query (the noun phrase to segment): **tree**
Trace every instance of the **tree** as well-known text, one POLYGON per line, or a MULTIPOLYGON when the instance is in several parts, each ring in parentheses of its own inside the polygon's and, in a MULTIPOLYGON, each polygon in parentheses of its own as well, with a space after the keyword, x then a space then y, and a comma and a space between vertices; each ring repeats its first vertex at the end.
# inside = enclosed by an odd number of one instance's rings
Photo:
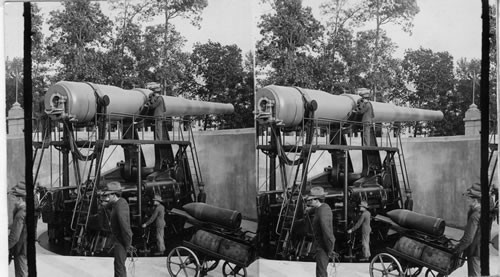
POLYGON ((416 0, 364 0, 358 8, 360 12, 356 15, 357 21, 366 22, 375 22, 375 31, 380 31, 382 26, 390 23, 398 25, 406 32, 411 32, 413 25, 412 21, 414 17, 420 10, 416 0))
MULTIPOLYGON (((191 20, 191 24, 198 26, 201 19, 200 15, 204 8, 208 5, 207 0, 159 0, 157 1, 148 1, 150 4, 145 11, 146 14, 153 16, 163 14, 165 21, 162 32, 164 43, 159 56, 159 62, 163 72, 168 73, 170 69, 176 62, 172 57, 176 57, 176 53, 172 54, 169 46, 171 40, 169 36, 176 32, 171 32, 170 29, 173 25, 170 23, 172 19, 179 17, 187 18, 191 20)), ((164 75, 159 76, 162 89, 164 93, 171 92, 169 88, 170 86, 168 76, 164 75)))
POLYGON ((432 50, 421 48, 417 50, 406 50, 402 65, 405 75, 405 80, 414 87, 414 91, 408 95, 409 104, 415 108, 421 108, 435 110, 441 110, 444 115, 444 120, 437 122, 430 122, 425 126, 416 124, 415 135, 421 134, 438 135, 457 135, 463 123, 459 108, 455 105, 460 98, 454 90, 453 57, 447 52, 438 52, 434 53, 432 50))
POLYGON ((163 31, 163 27, 158 25, 153 26, 148 26, 140 38, 141 44, 137 47, 131 50, 136 60, 137 83, 143 85, 148 82, 159 82, 163 80, 163 89, 166 90, 168 95, 175 95, 182 94, 190 82, 191 70, 191 63, 189 55, 181 50, 183 46, 184 40, 180 34, 176 32, 174 27, 169 28, 170 32, 169 41, 165 42, 162 35, 163 31), (170 54, 171 65, 167 67, 161 65, 159 62, 164 45, 168 46, 170 54))
POLYGON ((46 48, 44 42, 45 38, 42 29, 43 23, 43 19, 40 13, 40 8, 35 4, 31 4, 32 14, 32 68, 33 90, 34 92, 43 93, 47 89, 48 83, 49 66, 48 65, 49 60, 46 52, 46 48))
POLYGON ((387 38, 385 31, 381 31, 378 35, 375 30, 361 31, 356 33, 356 38, 351 47, 349 53, 344 53, 343 57, 346 64, 346 75, 350 91, 354 93, 354 89, 362 87, 371 88, 373 93, 378 95, 375 100, 383 102, 393 98, 396 91, 403 90, 405 86, 399 77, 401 73, 400 61, 392 57, 395 49, 395 45, 388 36, 387 38), (376 51, 378 54, 376 70, 373 71, 372 62, 376 51), (376 44, 376 35, 381 36, 378 40, 378 47, 376 44), (379 49, 375 51, 372 49, 379 49))
POLYGON ((339 47, 338 42, 346 41, 339 39, 339 34, 349 32, 354 33, 354 28, 374 24, 374 28, 357 33, 354 49, 364 48, 363 51, 357 51, 354 57, 348 53, 344 53, 343 57, 346 62, 362 68, 349 69, 350 73, 350 84, 354 79, 361 83, 360 85, 370 87, 374 94, 374 100, 380 99, 381 97, 386 98, 388 88, 387 84, 395 81, 385 82, 386 78, 399 74, 396 72, 392 72, 394 67, 390 67, 396 62, 391 56, 394 50, 394 46, 381 27, 387 24, 395 24, 401 26, 405 32, 411 32, 412 23, 413 17, 420 11, 415 0, 363 0, 359 4, 349 5, 346 0, 336 0, 321 6, 323 13, 331 15, 328 21, 328 33, 331 41, 337 44, 334 48, 339 47), (357 71, 357 75, 352 75, 353 71, 357 71), (360 64, 360 59, 363 59, 363 64, 360 64), (350 58, 358 58, 350 61, 350 58), (367 76, 366 78, 360 76, 367 76))
POLYGON ((125 0, 111 3, 111 9, 117 12, 114 22, 116 22, 112 38, 110 40, 110 49, 106 54, 105 71, 108 78, 106 83, 125 88, 133 87, 137 85, 144 85, 139 78, 137 65, 138 61, 136 55, 142 47, 143 41, 141 38, 143 35, 142 27, 140 22, 149 22, 152 18, 147 12, 151 3, 150 1, 141 1, 137 3, 133 0, 125 0))
POLYGON ((254 108, 254 93, 255 89, 254 78, 254 57, 252 52, 248 52, 245 56, 241 83, 237 85, 234 94, 230 94, 231 99, 227 99, 234 105, 234 114, 230 115, 224 115, 223 118, 225 122, 225 127, 229 129, 254 127, 254 116, 253 112, 254 108))
POLYGON ((290 1, 282 0, 275 0, 270 3, 275 13, 262 15, 259 25, 260 33, 263 37, 257 44, 257 61, 262 69, 269 65, 272 69, 266 82, 281 85, 294 85, 308 87, 308 83, 312 72, 309 70, 313 60, 309 54, 317 48, 318 39, 321 35, 322 30, 322 26, 313 16, 310 8, 303 8, 301 0, 294 0, 290 1))
MULTIPOLYGON (((195 68, 196 77, 200 82, 196 91, 196 96, 201 100, 215 102, 232 103, 235 107, 235 114, 230 116, 208 116, 204 117, 204 129, 211 128, 229 128, 244 127, 248 126, 248 122, 241 122, 243 118, 247 121, 250 116, 253 120, 251 100, 253 96, 253 81, 252 70, 247 60, 247 68, 244 69, 242 60, 241 51, 236 45, 228 45, 224 46, 217 42, 210 42, 204 44, 196 43, 193 52, 191 56, 191 60, 195 68)), ((248 60, 253 57, 247 57, 248 60)))
POLYGON ((98 3, 94 3, 88 0, 62 1, 63 11, 50 11, 49 29, 52 33, 48 40, 48 53, 54 58, 54 62, 63 65, 58 71, 58 79, 100 82, 106 82, 106 77, 102 73, 104 69, 102 61, 106 59, 103 49, 107 48, 109 41, 112 24, 108 17, 103 14, 98 3))

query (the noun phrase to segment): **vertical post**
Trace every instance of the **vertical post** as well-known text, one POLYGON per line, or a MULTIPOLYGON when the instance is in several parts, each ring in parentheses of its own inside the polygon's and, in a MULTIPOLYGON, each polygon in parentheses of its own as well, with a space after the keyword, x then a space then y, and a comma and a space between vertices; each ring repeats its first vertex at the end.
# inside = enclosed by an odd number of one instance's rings
POLYGON ((489 13, 489 0, 482 0, 482 39, 480 97, 481 122, 480 149, 481 158, 480 165, 481 195, 481 210, 480 223, 481 229, 480 254, 481 276, 489 276, 489 241, 490 237, 489 198, 488 173, 489 166, 488 162, 489 132, 489 69, 490 63, 489 55, 490 43, 489 36, 490 32, 489 13))
MULTIPOLYGON (((69 132, 70 131, 63 127, 63 138, 64 146, 63 146, 61 151, 62 157, 62 186, 69 186, 69 146, 70 142, 69 137, 70 137, 69 132)), ((67 190, 65 193, 69 193, 67 190)), ((65 195, 66 198, 69 195, 65 195)))
POLYGON ((137 165, 138 185, 138 191, 137 200, 138 210, 139 216, 138 214, 139 220, 139 224, 142 224, 142 177, 141 173, 142 173, 141 167, 142 169, 141 158, 141 150, 140 145, 136 145, 137 153, 137 158, 138 162, 137 165))
MULTIPOLYGON (((70 147, 69 130, 65 128, 63 123, 58 123, 63 126, 62 139, 63 143, 64 143, 59 152, 59 165, 61 165, 61 155, 62 157, 62 175, 61 172, 61 166, 59 166, 59 181, 60 187, 65 187, 69 186, 69 151, 70 147), (62 181, 62 186, 60 185, 62 181)), ((63 199, 70 199, 70 191, 66 189, 62 191, 63 199)))
POLYGON ((32 168, 32 159, 33 155, 32 146, 32 80, 31 70, 32 68, 31 47, 31 28, 32 24, 31 19, 31 5, 29 1, 24 4, 24 70, 24 125, 25 167, 26 199, 27 245, 27 253, 28 275, 32 277, 36 277, 36 253, 35 242, 36 238, 35 221, 36 220, 34 212, 34 189, 32 168))
MULTIPOLYGON (((5 76, 5 60, 4 55, 5 51, 3 46, 5 41, 4 28, 4 21, 3 17, 0 21, 0 45, 3 45, 0 48, 0 76, 5 76)), ((7 183, 7 166, 6 159, 2 159, 0 162, 0 186, 4 192, 6 192, 8 188, 7 183)), ((6 111, 6 84, 5 78, 0 78, 0 111, 6 111)), ((0 114, 0 134, 7 134, 6 114, 4 112, 0 114)), ((0 228, 0 245, 8 245, 8 233, 7 228, 0 228)), ((0 153, 7 153, 7 142, 6 135, 0 135, 0 153)), ((1 224, 7 225, 8 217, 7 209, 0 209, 1 224)), ((0 269, 0 276, 8 276, 8 267, 3 265, 0 269)), ((5 193, 0 193, 0 203, 7 203, 7 194, 5 193)), ((0 251, 0 260, 7 261, 7 251, 0 251)), ((0 13, 4 15, 4 0, 0 0, 0 13)))
MULTIPOLYGON (((499 21, 500 11, 500 3, 497 2, 496 9, 496 15, 495 19, 496 23, 496 37, 498 41, 498 39, 500 35, 500 29, 499 31, 500 25, 499 21)), ((500 56, 497 51, 496 60, 497 69, 496 72, 496 80, 497 78, 496 87, 496 91, 498 92, 500 88, 499 83, 498 85, 498 80, 500 80, 500 70, 499 72, 498 67, 500 64, 500 56)), ((500 111, 500 97, 499 98, 497 94, 496 100, 497 112, 500 111)), ((497 135, 500 134, 500 124, 497 123, 497 127, 496 125, 497 131, 497 135)), ((498 166, 498 171, 496 172, 500 172, 500 164, 496 166, 498 166)), ((498 43, 497 41, 495 46, 498 50, 498 43)), ((498 119, 497 117, 497 121, 498 123, 498 119)))
POLYGON ((344 163, 344 214, 345 226, 345 230, 349 229, 348 228, 348 150, 345 150, 344 153, 345 158, 344 163))
POLYGON ((271 151, 269 156, 270 160, 269 168, 270 170, 269 183, 270 181, 269 187, 269 191, 273 191, 276 190, 276 164, 277 150, 278 152, 277 145, 277 138, 275 134, 274 135, 274 131, 275 131, 277 135, 279 131, 275 125, 272 125, 269 129, 271 133, 270 136, 271 151))

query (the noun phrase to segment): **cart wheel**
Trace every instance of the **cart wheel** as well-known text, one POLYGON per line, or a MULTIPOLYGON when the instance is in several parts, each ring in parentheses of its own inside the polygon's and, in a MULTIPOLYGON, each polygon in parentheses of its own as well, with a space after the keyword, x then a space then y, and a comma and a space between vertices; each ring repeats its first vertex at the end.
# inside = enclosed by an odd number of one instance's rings
POLYGON ((369 267, 371 277, 386 276, 405 277, 401 266, 398 260, 393 256, 387 253, 379 253, 374 257, 370 263, 370 269, 369 267))
POLYGON ((223 265, 223 275, 224 277, 231 276, 237 276, 246 277, 247 273, 246 269, 247 268, 238 266, 227 261, 225 261, 223 265))
POLYGON ((166 262, 168 271, 172 277, 178 277, 193 277, 191 276, 197 277, 200 270, 200 263, 196 255, 193 251, 188 248, 181 246, 172 249, 167 258, 166 262))

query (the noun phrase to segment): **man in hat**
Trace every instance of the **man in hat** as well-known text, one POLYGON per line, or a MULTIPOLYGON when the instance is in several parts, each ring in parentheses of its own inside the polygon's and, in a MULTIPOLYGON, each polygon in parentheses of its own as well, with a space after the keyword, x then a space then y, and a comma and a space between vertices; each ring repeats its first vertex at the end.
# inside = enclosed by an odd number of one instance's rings
POLYGON ((467 219, 467 223, 462 237, 459 242, 454 248, 453 252, 457 255, 464 251, 467 258, 468 270, 468 276, 481 276, 480 269, 480 237, 481 232, 480 227, 480 222, 481 206, 480 202, 481 194, 481 184, 475 183, 463 194, 466 198, 469 208, 467 219))
POLYGON ((362 245, 363 257, 359 261, 368 261, 371 255, 369 246, 370 240, 371 227, 370 225, 371 215, 368 209, 368 205, 366 201, 361 201, 359 205, 361 213, 360 217, 356 223, 351 229, 347 230, 349 234, 355 231, 361 227, 362 233, 362 245))
POLYGON ((150 218, 141 226, 145 228, 153 222, 155 222, 156 228, 156 239, 157 251, 154 255, 159 255, 163 254, 165 250, 164 235, 164 229, 166 225, 165 218, 165 209, 162 203, 162 199, 160 195, 155 195, 153 200, 155 207, 154 211, 150 218))
POLYGON ((115 238, 114 249, 114 277, 126 277, 127 275, 125 263, 127 256, 127 250, 131 247, 132 239, 132 233, 130 225, 130 217, 129 206, 126 200, 120 197, 122 189, 120 182, 111 182, 106 185, 106 188, 103 193, 103 196, 112 208, 110 219, 111 230, 115 238))
POLYGON ((16 277, 21 277, 28 276, 27 256, 27 231, 25 219, 26 215, 26 205, 25 201, 26 195, 26 187, 24 181, 19 181, 17 185, 8 193, 16 199, 14 199, 13 218, 12 223, 9 227, 10 230, 8 239, 9 253, 9 264, 13 256, 16 277))
POLYGON ((198 187, 199 188, 199 192, 197 196, 197 202, 204 203, 206 203, 206 193, 204 189, 204 184, 202 183, 200 183, 198 187))
POLYGON ((335 238, 333 232, 333 217, 331 209, 329 205, 323 202, 326 194, 325 193, 323 187, 316 186, 318 187, 312 187, 309 194, 305 198, 308 207, 312 207, 311 213, 314 210, 314 217, 312 223, 312 227, 315 241, 317 246, 316 249, 315 259, 316 263, 316 277, 327 277, 327 268, 330 256, 333 256, 334 250, 335 238))

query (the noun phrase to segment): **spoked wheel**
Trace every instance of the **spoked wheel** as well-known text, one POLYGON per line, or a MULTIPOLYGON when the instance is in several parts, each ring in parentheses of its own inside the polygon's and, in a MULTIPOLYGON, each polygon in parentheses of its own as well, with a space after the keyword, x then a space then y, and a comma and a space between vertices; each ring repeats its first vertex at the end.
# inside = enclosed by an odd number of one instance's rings
POLYGON ((223 275, 224 277, 231 276, 238 276, 245 277, 247 276, 247 272, 245 267, 241 267, 227 261, 225 261, 223 265, 223 275))
POLYGON ((198 277, 199 272, 201 268, 199 260, 194 252, 188 248, 180 246, 171 250, 167 258, 167 269, 171 276, 176 277, 198 277))
POLYGON ((404 277, 404 273, 402 269, 401 265, 397 259, 393 256, 387 253, 379 253, 374 257, 370 263, 370 267, 369 268, 371 277, 387 276, 400 277, 404 277))

